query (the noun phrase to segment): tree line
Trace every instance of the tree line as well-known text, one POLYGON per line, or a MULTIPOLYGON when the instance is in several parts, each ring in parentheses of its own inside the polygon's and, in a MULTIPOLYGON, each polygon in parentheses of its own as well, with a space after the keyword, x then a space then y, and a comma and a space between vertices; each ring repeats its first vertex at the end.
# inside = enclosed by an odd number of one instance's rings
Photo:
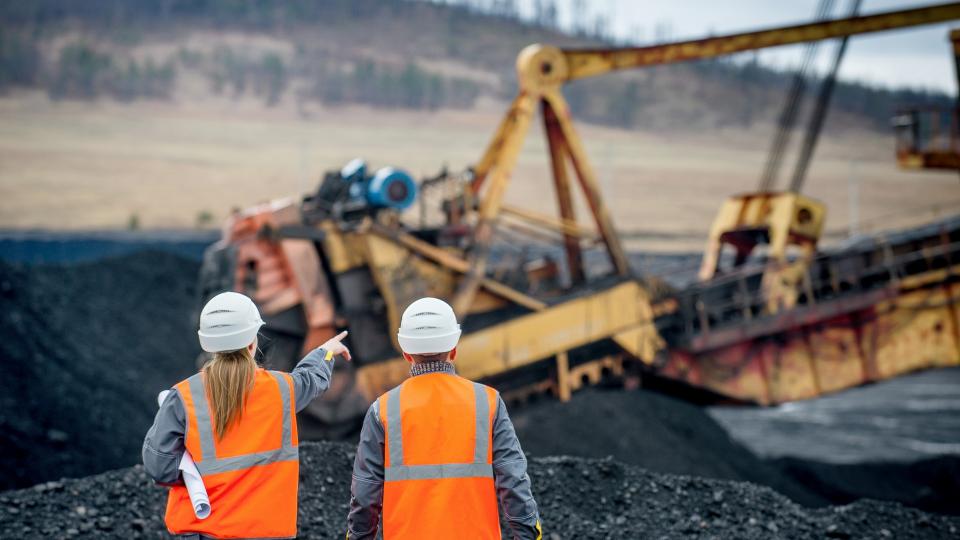
POLYGON ((316 101, 332 106, 354 103, 379 107, 435 110, 442 107, 470 108, 480 92, 480 86, 473 81, 430 73, 413 62, 398 65, 359 58, 349 60, 309 59, 303 54, 288 60, 276 52, 254 53, 221 45, 208 54, 184 48, 164 59, 136 59, 87 42, 80 41, 62 45, 52 63, 45 64, 35 39, 26 34, 0 33, 0 93, 16 88, 43 88, 52 100, 73 99, 90 100, 102 98, 130 101, 147 99, 168 100, 173 97, 178 74, 182 70, 198 70, 207 80, 212 93, 234 99, 253 96, 268 106, 276 105, 287 93, 293 83, 301 83, 304 88, 297 98, 316 101))
MULTIPOLYGON (((540 38, 561 27, 556 0, 534 0, 530 10, 522 16, 516 0, 435 0, 429 3, 400 0, 116 0, 0 2, 0 92, 19 87, 44 88, 52 99, 173 99, 178 80, 192 71, 202 74, 213 93, 232 98, 254 97, 271 106, 287 97, 334 106, 349 103, 428 110, 444 107, 469 108, 483 92, 510 99, 517 89, 509 60, 519 40, 540 38), (277 36, 291 35, 290 30, 351 23, 359 28, 376 17, 434 34, 435 48, 465 64, 500 70, 500 83, 494 85, 425 69, 418 61, 391 61, 351 52, 362 38, 344 44, 335 54, 310 49, 311 44, 293 39, 295 53, 253 51, 222 46, 208 52, 182 49, 166 58, 141 58, 126 54, 123 46, 104 46, 103 40, 69 42, 51 55, 40 54, 41 41, 76 22, 94 34, 115 35, 118 31, 146 34, 169 27, 194 27, 202 29, 237 29, 277 36)), ((625 75, 577 82, 564 89, 575 115, 588 121, 625 127, 729 125, 749 126, 761 118, 769 121, 785 95, 792 73, 762 66, 750 54, 736 59, 728 58, 651 68, 625 75)), ((883 130, 897 108, 917 103, 950 106, 954 100, 940 92, 886 89, 841 80, 834 91, 833 107, 868 119, 883 130)), ((614 43, 609 22, 617 15, 591 13, 585 0, 569 0, 571 18, 564 31, 584 43, 614 43)), ((660 24, 654 33, 657 40, 670 39, 670 25, 660 24)), ((399 57, 419 49, 397 49, 399 57)))

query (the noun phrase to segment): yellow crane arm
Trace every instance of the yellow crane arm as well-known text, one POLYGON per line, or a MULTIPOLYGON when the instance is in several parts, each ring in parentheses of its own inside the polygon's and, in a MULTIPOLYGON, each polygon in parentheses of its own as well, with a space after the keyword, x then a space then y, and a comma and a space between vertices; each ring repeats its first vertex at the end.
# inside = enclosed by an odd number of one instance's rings
POLYGON ((746 51, 910 27, 949 21, 960 18, 960 2, 940 5, 818 22, 709 38, 643 47, 604 49, 562 50, 567 64, 565 81, 569 81, 603 74, 611 71, 645 66, 711 58, 746 51))
MULTIPOLYGON (((473 168, 473 178, 469 187, 472 196, 481 200, 471 243, 468 273, 460 283, 453 299, 453 307, 458 314, 465 315, 485 276, 489 247, 505 191, 536 110, 540 108, 548 143, 560 217, 566 223, 577 223, 571 191, 575 185, 580 188, 601 238, 606 246, 614 273, 623 277, 630 274, 628 261, 600 192, 597 179, 574 127, 560 87, 568 81, 605 74, 617 70, 715 57, 738 52, 936 23, 960 19, 960 2, 799 25, 646 47, 595 49, 561 49, 554 46, 534 44, 523 49, 517 59, 518 93, 481 158, 473 168), (577 182, 570 182, 567 168, 572 168, 577 182), (481 197, 480 192, 485 185, 487 190, 481 197)), ((584 275, 578 237, 569 231, 564 231, 564 244, 573 282, 581 281, 584 275)))

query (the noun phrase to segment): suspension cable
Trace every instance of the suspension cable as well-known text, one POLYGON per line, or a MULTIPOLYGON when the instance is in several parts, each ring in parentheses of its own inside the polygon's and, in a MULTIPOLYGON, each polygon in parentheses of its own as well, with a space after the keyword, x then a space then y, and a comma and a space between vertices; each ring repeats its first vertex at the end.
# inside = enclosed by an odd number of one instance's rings
MULTIPOLYGON (((807 82, 807 72, 816 57, 820 41, 814 41, 807 44, 800 64, 794 76, 788 96, 778 121, 778 125, 759 184, 758 191, 763 192, 770 192, 774 186, 781 167, 784 151, 788 144, 797 118, 807 82)), ((832 10, 834 0, 820 0, 814 18, 819 21, 826 20, 832 10)))
MULTIPOLYGON (((795 193, 799 193, 805 181, 810 162, 822 129, 826 114, 835 84, 838 71, 846 50, 849 36, 845 36, 840 39, 840 43, 836 51, 832 67, 830 71, 821 84, 820 91, 814 109, 811 114, 810 123, 805 135, 789 190, 795 193)), ((861 0, 851 0, 850 18, 856 16, 859 11, 861 0)))

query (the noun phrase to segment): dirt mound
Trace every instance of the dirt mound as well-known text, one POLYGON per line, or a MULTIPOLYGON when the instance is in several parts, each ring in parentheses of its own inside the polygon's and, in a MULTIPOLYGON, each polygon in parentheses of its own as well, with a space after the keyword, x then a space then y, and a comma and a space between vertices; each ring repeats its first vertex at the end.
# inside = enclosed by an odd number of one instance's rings
MULTIPOLYGON (((955 538, 960 530, 960 518, 926 514, 891 503, 864 501, 849 506, 815 510, 806 510, 769 489, 751 484, 653 473, 614 461, 565 457, 532 458, 529 469, 544 524, 544 538, 741 538, 745 539, 808 538, 955 538)), ((140 466, 76 480, 64 480, 0 494, 0 538, 167 538, 162 520, 166 490, 152 485, 140 466)), ((301 447, 301 468, 299 529, 301 538, 342 538, 347 514, 353 446, 345 443, 304 443, 301 447)))
POLYGON ((193 290, 199 263, 166 253, 143 252, 88 264, 19 266, 0 262, 0 355, 4 364, 4 390, 0 395, 0 445, 4 458, 0 463, 0 490, 21 487, 64 476, 82 476, 139 462, 141 440, 156 411, 155 394, 190 373, 198 348, 190 315, 196 300, 193 290))

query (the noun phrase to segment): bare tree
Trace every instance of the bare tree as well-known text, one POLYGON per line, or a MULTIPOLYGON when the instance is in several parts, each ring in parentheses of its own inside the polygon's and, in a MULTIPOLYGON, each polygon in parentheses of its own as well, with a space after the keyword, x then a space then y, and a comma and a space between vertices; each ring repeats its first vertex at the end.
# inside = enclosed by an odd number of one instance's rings
POLYGON ((544 0, 534 0, 533 7, 533 21, 535 25, 543 27, 545 26, 544 22, 545 16, 545 4, 544 0))
POLYGON ((588 26, 587 17, 587 8, 585 0, 573 0, 571 4, 571 29, 575 34, 582 35, 586 35, 588 26))
POLYGON ((544 14, 543 25, 546 27, 556 29, 558 28, 558 12, 555 0, 542 0, 544 7, 544 14))
POLYGON ((603 15, 598 15, 594 17, 593 30, 593 36, 598 39, 605 40, 607 36, 609 30, 607 17, 603 15))

